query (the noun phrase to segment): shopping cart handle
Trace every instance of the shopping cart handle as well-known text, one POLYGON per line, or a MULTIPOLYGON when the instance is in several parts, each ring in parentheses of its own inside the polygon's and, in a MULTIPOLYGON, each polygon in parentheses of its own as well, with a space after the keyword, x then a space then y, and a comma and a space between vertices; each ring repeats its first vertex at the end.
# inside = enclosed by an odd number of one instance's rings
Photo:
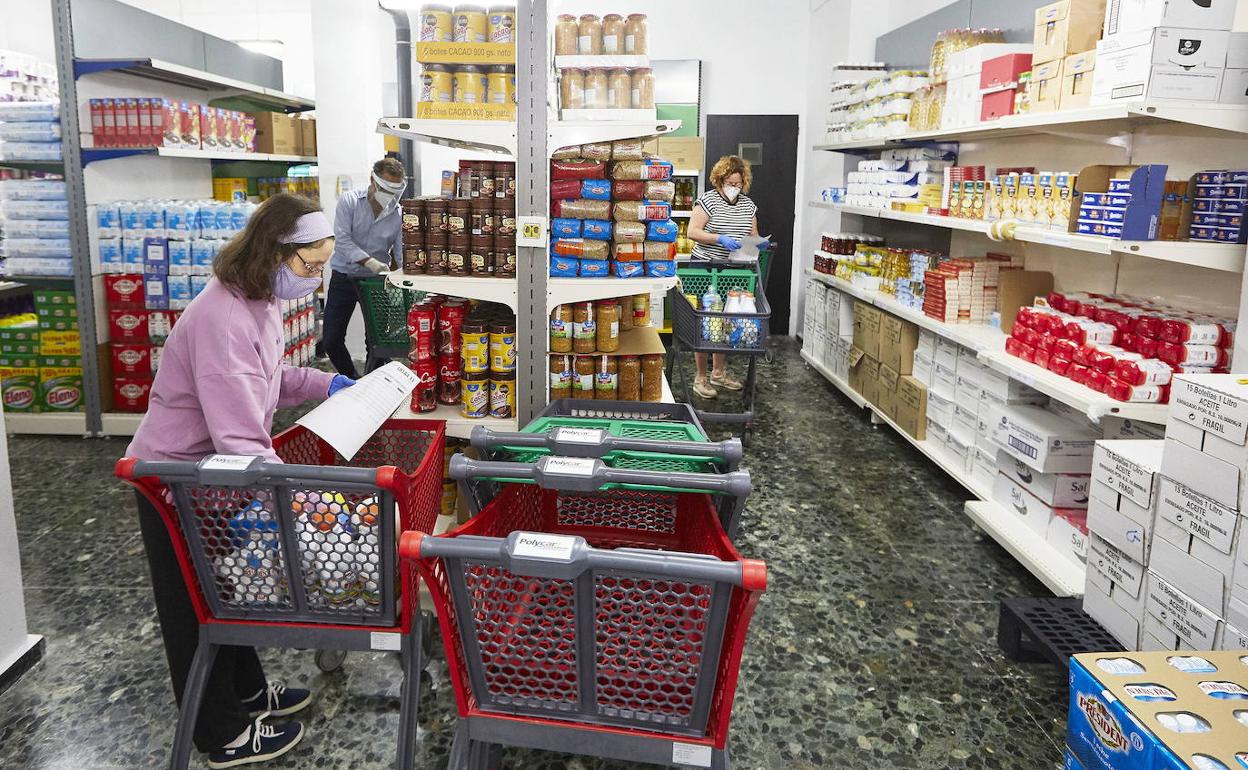
POLYGON ((451 457, 449 477, 459 480, 481 477, 532 481, 543 488, 565 491, 597 491, 607 484, 631 484, 710 492, 741 497, 747 496, 752 488, 749 472, 742 470, 719 474, 664 472, 610 468, 599 459, 562 457, 543 457, 532 463, 520 463, 473 460, 461 455, 451 457))
POLYGON ((375 486, 391 472, 390 467, 369 468, 284 464, 279 462, 268 462, 264 458, 254 456, 212 455, 197 462, 185 461, 173 461, 127 460, 126 468, 118 464, 119 472, 126 472, 129 480, 147 477, 157 478, 166 483, 182 483, 238 487, 254 485, 261 480, 276 482, 311 482, 360 486, 375 486))
POLYGON ((604 430, 591 428, 557 427, 545 434, 497 431, 477 425, 471 432, 471 446, 484 453, 500 447, 512 447, 549 450, 553 455, 565 457, 599 458, 612 451, 631 451, 672 454, 720 459, 730 467, 735 467, 744 456, 741 440, 734 438, 719 442, 668 441, 617 437, 604 430))

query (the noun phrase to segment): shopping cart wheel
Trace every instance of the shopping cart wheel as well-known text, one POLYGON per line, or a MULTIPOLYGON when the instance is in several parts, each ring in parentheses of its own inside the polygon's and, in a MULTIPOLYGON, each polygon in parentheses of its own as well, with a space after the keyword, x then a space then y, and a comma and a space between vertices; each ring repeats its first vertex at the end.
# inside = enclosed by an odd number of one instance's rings
POLYGON ((315 657, 315 663, 319 670, 326 673, 331 673, 341 669, 345 660, 347 654, 347 650, 317 650, 315 657))

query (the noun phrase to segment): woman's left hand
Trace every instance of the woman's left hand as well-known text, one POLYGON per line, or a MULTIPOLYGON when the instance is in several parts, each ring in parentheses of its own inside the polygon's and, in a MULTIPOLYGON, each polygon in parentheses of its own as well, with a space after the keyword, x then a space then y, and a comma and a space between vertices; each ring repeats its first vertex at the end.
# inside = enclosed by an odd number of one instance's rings
POLYGON ((327 396, 332 396, 337 392, 343 389, 354 385, 356 381, 342 374, 336 374, 329 385, 327 396))

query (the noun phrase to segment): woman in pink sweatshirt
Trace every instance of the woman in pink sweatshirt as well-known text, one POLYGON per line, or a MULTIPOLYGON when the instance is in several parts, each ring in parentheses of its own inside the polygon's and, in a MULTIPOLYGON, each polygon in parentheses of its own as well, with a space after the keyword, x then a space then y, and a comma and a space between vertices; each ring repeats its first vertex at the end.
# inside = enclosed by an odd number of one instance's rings
MULTIPOLYGON (((126 454, 139 459, 197 461, 211 454, 257 455, 277 463, 270 436, 275 409, 323 398, 354 382, 343 376, 286 365, 280 301, 306 297, 322 284, 322 270, 333 253, 333 228, 315 201, 281 193, 260 204, 245 229, 222 249, 214 264, 215 277, 183 313, 169 337, 150 396, 150 407, 126 454)), ((263 718, 292 715, 312 702, 310 692, 267 681, 253 647, 224 647, 211 672, 194 734, 196 746, 208 755, 209 768, 225 768, 267 760, 288 752, 303 736, 303 727, 298 721, 265 725, 263 718)), ((181 700, 198 639, 198 623, 166 529, 156 509, 140 493, 138 500, 139 515, 175 696, 181 700)))

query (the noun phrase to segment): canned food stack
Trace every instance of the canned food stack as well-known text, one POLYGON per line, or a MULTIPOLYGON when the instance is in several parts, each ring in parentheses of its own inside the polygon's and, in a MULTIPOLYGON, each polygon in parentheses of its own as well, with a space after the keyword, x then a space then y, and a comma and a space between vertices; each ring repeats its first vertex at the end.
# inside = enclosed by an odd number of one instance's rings
POLYGON ((624 140, 563 148, 553 153, 551 165, 551 277, 614 277, 621 278, 674 276, 678 227, 671 217, 671 202, 675 193, 671 163, 645 155, 641 140, 624 140))
POLYGON ((418 94, 418 117, 426 119, 472 119, 505 120, 514 118, 516 99, 515 53, 516 31, 516 5, 449 5, 432 4, 421 7, 416 49, 417 59, 423 65, 418 94))
POLYGON ((601 110, 616 112, 622 110, 645 110, 653 117, 655 106, 654 75, 649 66, 647 16, 641 13, 626 15, 612 13, 601 16, 587 13, 582 15, 560 14, 556 20, 554 38, 555 65, 559 73, 560 104, 564 119, 605 117, 586 111, 601 110))
POLYGON ((664 347, 652 324, 649 294, 556 306, 550 318, 550 400, 573 397, 583 399, 659 402, 663 397, 664 347))
POLYGON ((458 175, 452 174, 450 188, 458 197, 426 197, 403 200, 403 273, 409 275, 442 275, 485 278, 516 278, 516 233, 514 163, 473 161, 463 161, 458 175))
POLYGON ((516 326, 514 314, 504 306, 491 303, 473 304, 471 300, 430 295, 412 306, 408 315, 409 365, 419 380, 412 397, 411 410, 417 413, 433 413, 439 406, 458 407, 462 416, 471 419, 497 418, 510 419, 516 415, 516 326))
POLYGON ((1167 403, 1173 374, 1213 374, 1229 372, 1236 324, 1233 320, 1186 310, 1127 295, 1054 292, 1034 306, 1020 309, 1011 335, 1006 342, 1006 352, 1054 372, 1118 401, 1144 403, 1167 403))

